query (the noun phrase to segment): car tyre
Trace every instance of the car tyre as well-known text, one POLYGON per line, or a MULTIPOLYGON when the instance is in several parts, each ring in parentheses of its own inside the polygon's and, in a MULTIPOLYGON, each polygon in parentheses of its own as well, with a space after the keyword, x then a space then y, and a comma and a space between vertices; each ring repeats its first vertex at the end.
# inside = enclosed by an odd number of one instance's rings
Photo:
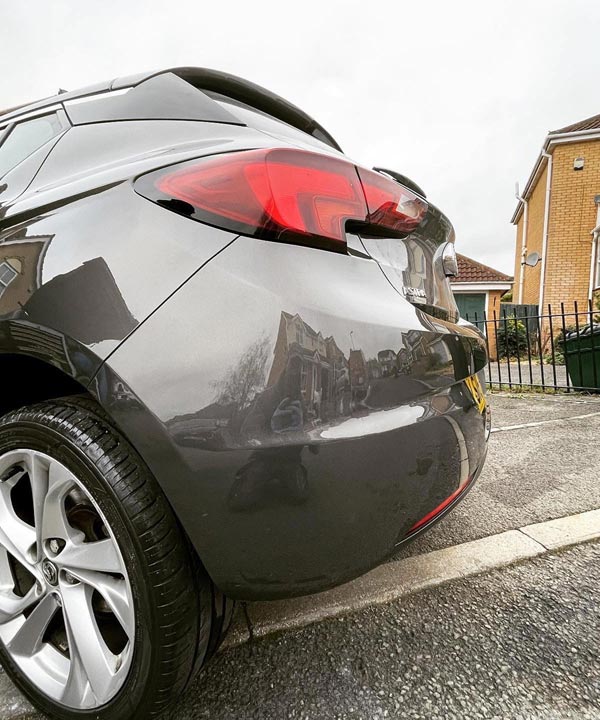
POLYGON ((133 720, 154 717, 171 706, 218 646, 230 622, 233 606, 213 585, 191 547, 161 489, 140 456, 100 408, 87 398, 71 397, 19 409, 0 418, 0 660, 8 675, 37 708, 53 719, 133 720), (19 605, 27 608, 12 619, 6 611, 19 605), (31 621, 45 612, 50 616, 36 625, 31 621), (63 522, 64 531, 54 529, 63 522))

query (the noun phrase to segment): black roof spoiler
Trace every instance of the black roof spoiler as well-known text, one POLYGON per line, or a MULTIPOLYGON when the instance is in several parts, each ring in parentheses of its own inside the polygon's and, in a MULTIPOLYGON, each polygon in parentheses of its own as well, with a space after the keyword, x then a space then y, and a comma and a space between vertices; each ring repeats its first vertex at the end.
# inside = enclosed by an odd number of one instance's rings
POLYGON ((0 114, 0 123, 15 118, 24 111, 33 111, 58 103, 102 92, 135 86, 155 76, 167 73, 173 73, 200 90, 215 92, 248 105, 288 124, 320 140, 341 152, 341 148, 332 136, 315 120, 295 105, 266 89, 242 78, 227 73, 206 68, 186 67, 176 67, 119 78, 107 83, 102 83, 76 91, 63 93, 29 104, 7 110, 0 114))

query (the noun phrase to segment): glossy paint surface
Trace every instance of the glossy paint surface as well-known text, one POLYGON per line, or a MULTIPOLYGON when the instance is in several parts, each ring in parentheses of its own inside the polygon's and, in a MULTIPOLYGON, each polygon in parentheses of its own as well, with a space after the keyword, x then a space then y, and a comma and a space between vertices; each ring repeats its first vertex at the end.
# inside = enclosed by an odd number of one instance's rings
POLYGON ((133 122, 95 124, 73 128, 58 138, 45 162, 37 160, 38 152, 48 153, 45 146, 8 174, 0 186, 0 263, 7 262, 18 270, 16 278, 0 293, 0 335, 5 337, 3 352, 31 354, 66 371, 84 384, 90 380, 104 359, 161 303, 206 262, 236 237, 230 234, 189 222, 143 199, 133 189, 132 176, 166 163, 266 140, 252 129, 194 122, 133 122), (78 348, 75 357, 66 358, 64 348, 78 348), (17 173, 20 192, 14 191, 17 173))
MULTIPOLYGON (((273 146, 302 145, 287 129, 279 134, 237 124, 138 120, 74 126, 0 182, 0 261, 14 269, 14 276, 0 293, 0 367, 4 357, 26 356, 56 368, 92 393, 142 455, 159 482, 211 576, 223 590, 238 598, 271 598, 313 592, 354 577, 384 559, 414 526, 481 471, 486 449, 485 415, 473 389, 473 378, 485 364, 485 343, 475 329, 453 323, 452 301, 443 294, 443 280, 414 272, 419 258, 437 267, 441 247, 451 236, 451 225, 438 217, 425 234, 404 239, 348 237, 348 255, 234 235, 168 211, 135 193, 134 178, 154 169, 213 153, 273 146), (420 308, 406 296, 405 286, 422 288, 427 302, 420 308), (437 316, 424 311, 437 304, 449 308, 437 316)), ((337 154, 309 137, 306 148, 337 154)))
POLYGON ((375 261, 240 237, 188 282, 107 361, 111 371, 127 382, 128 392, 119 400, 108 376, 99 374, 96 392, 139 447, 153 471, 163 479, 165 490, 212 576, 228 593, 240 597, 274 597, 315 591, 353 577, 385 558, 418 520, 440 504, 481 467, 485 452, 485 420, 464 380, 479 371, 485 361, 483 342, 477 332, 434 319, 415 309, 387 282, 375 261))

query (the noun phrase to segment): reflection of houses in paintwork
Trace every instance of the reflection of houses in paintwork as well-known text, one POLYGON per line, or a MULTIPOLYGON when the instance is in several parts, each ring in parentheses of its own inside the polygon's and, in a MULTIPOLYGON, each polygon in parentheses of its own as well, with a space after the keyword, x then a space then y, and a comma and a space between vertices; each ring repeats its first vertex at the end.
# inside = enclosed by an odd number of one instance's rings
POLYGON ((412 330, 402 334, 404 347, 398 352, 398 366, 401 372, 409 372, 419 362, 426 362, 426 367, 440 366, 447 365, 450 372, 452 368, 452 354, 447 344, 445 335, 431 334, 428 339, 424 333, 412 330))
POLYGON ((414 364, 427 355, 427 346, 424 333, 418 330, 411 330, 402 333, 403 344, 406 355, 405 354, 407 368, 410 368, 414 364))
POLYGON ((385 377, 389 376, 394 373, 394 369, 396 368, 396 354, 392 349, 387 349, 378 352, 377 358, 381 371, 382 376, 385 377))
POLYGON ((432 332, 427 343, 427 348, 426 352, 429 356, 429 366, 439 366, 448 365, 448 370, 451 371, 451 367, 453 360, 452 352, 448 342, 451 337, 447 334, 447 330, 446 326, 434 317, 424 315, 422 321, 427 324, 432 332))
POLYGON ((44 277, 44 261, 53 236, 33 236, 9 238, 0 245, 0 316, 7 318, 25 318, 30 322, 59 332, 86 344, 92 344, 107 340, 121 340, 136 327, 137 322, 127 307, 110 269, 103 257, 97 257, 85 262, 69 271, 50 278, 44 277), (103 313, 95 312, 98 305, 103 307, 103 313))
POLYGON ((451 371, 452 355, 451 353, 445 337, 438 337, 429 344, 429 351, 430 357, 434 357, 436 366, 448 366, 448 370, 451 371))
POLYGON ((212 403, 196 412, 177 416, 168 421, 169 428, 177 444, 184 446, 204 447, 212 449, 220 449, 225 445, 228 438, 227 429, 237 408, 235 403, 222 404, 218 403, 212 403))
MULTIPOLYGON (((427 296, 431 296, 431 287, 432 283, 429 277, 430 273, 428 265, 428 260, 421 242, 409 239, 404 242, 408 258, 407 267, 403 272, 404 280, 404 286, 424 291, 427 296)), ((416 295, 411 297, 413 302, 423 303, 426 300, 416 295)))
POLYGON ((372 358, 367 361, 367 365, 369 377, 372 380, 381 378, 383 375, 382 368, 379 362, 376 358, 372 358))
POLYGON ((33 236, 0 244, 0 315, 6 315, 22 308, 31 296, 42 285, 42 272, 44 257, 52 236, 33 236))
POLYGON ((303 403, 308 417, 321 418, 326 414, 330 415, 336 412, 336 398, 349 382, 348 363, 343 353, 337 345, 333 337, 324 337, 320 331, 316 331, 298 315, 281 312, 278 334, 274 350, 274 357, 266 387, 272 387, 285 372, 298 380, 298 394, 303 403))
POLYGON ((353 391, 368 387, 368 368, 363 351, 359 349, 360 350, 351 350, 349 356, 350 377, 351 385, 353 391))
POLYGON ((127 307, 110 269, 104 258, 98 257, 87 261, 63 274, 56 275, 43 283, 29 298, 24 306, 29 319, 50 328, 58 321, 63 332, 85 344, 92 344, 107 340, 122 340, 137 326, 137 322, 127 307), (102 313, 97 313, 97 307, 103 307, 102 313))
POLYGON ((76 374, 72 363, 64 334, 29 321, 28 314, 22 312, 32 295, 42 287, 42 275, 45 256, 53 235, 33 235, 4 242, 0 246, 0 317, 11 320, 4 329, 6 340, 6 348, 11 352, 22 353, 53 363, 72 376, 76 374))

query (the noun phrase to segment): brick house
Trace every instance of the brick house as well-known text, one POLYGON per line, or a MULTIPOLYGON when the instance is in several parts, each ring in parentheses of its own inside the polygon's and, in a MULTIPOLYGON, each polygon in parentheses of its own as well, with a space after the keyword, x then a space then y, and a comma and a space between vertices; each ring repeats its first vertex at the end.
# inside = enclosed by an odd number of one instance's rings
MULTIPOLYGON (((458 265, 458 275, 452 279, 451 288, 461 316, 475 322, 486 332, 483 321, 484 318, 500 317, 500 302, 503 295, 511 289, 513 278, 501 272, 468 257, 457 253, 458 265)), ((496 355, 495 338, 493 333, 487 333, 490 357, 494 360, 496 355)))
POLYGON ((551 303, 555 312, 560 311, 560 303, 564 301, 566 312, 572 312, 576 300, 580 310, 585 310, 589 301, 600 286, 600 256, 598 250, 598 239, 600 220, 600 114, 549 133, 519 200, 511 221, 516 227, 515 276, 513 302, 537 305, 545 309, 551 303), (524 264, 525 258, 533 252, 540 254, 540 261, 533 267, 524 264))
POLYGON ((512 286, 513 278, 503 273, 463 255, 457 253, 459 274, 452 279, 451 286, 458 308, 462 317, 468 317, 473 322, 476 316, 478 320, 483 319, 485 311, 487 317, 493 318, 494 311, 499 318, 500 304, 500 299, 512 286))
MULTIPOLYGON (((349 362, 332 336, 324 337, 320 331, 316 331, 297 314, 293 315, 282 310, 277 339, 275 344, 273 362, 269 372, 266 387, 271 389, 283 376, 286 380, 285 394, 293 399, 301 398, 307 417, 311 419, 322 419, 337 412, 346 389, 350 385, 349 362)), ((366 380, 366 368, 363 356, 363 384, 366 380)))

